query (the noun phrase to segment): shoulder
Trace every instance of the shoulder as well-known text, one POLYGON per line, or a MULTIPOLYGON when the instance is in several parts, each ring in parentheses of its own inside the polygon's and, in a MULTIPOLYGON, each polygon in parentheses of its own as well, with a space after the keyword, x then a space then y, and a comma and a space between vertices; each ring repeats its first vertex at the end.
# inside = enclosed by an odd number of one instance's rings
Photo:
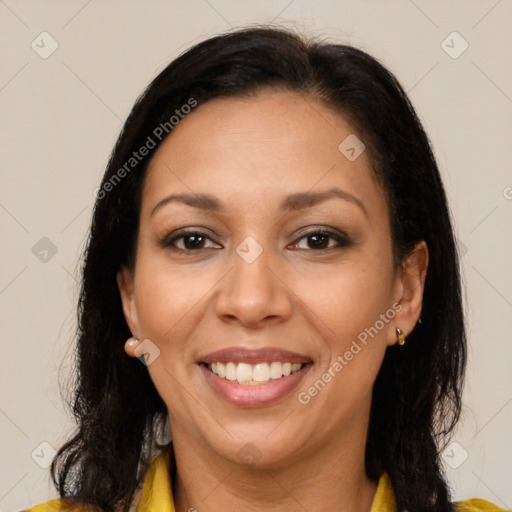
POLYGON ((94 512, 93 508, 84 505, 74 504, 72 501, 60 498, 62 499, 56 499, 39 504, 20 512, 94 512))
MULTIPOLYGON (((31 507, 19 512, 98 512, 99 508, 85 503, 78 503, 70 498, 58 498, 31 507)), ((154 480, 159 482, 168 476, 169 455, 163 452, 153 460, 147 472, 144 482, 144 487, 147 487, 146 495, 151 496, 155 488, 155 484, 154 480)), ((138 506, 139 500, 143 501, 144 497, 142 488, 137 488, 134 492, 129 511, 134 512, 138 511, 138 506)), ((151 508, 143 508, 140 510, 154 510, 151 508)))
MULTIPOLYGON (((378 486, 372 507, 370 512, 397 511, 395 497, 390 477, 384 472, 379 479, 378 486)), ((454 512, 507 512, 507 510, 499 507, 488 501, 482 499, 475 498, 466 500, 454 504, 454 512)))
POLYGON ((501 508, 488 501, 482 499, 475 498, 467 500, 455 504, 455 511, 458 512, 506 512, 506 509, 501 508))

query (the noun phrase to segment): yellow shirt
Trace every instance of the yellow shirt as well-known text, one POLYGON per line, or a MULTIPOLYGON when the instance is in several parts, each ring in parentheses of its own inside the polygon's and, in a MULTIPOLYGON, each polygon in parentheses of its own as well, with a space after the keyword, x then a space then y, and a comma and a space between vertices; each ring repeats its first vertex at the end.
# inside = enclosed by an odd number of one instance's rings
MULTIPOLYGON (((144 479, 141 499, 137 507, 137 512, 175 512, 172 496, 172 490, 169 475, 169 452, 164 452, 153 460, 144 479)), ((390 480, 384 473, 379 480, 378 486, 370 512, 396 512, 394 496, 390 480)), ((505 512, 505 510, 498 507, 487 501, 479 499, 472 499, 458 503, 457 512, 505 512)), ((61 499, 56 499, 33 507, 24 512, 63 512, 71 510, 66 508, 61 499)), ((86 511, 85 507, 82 512, 86 511)))

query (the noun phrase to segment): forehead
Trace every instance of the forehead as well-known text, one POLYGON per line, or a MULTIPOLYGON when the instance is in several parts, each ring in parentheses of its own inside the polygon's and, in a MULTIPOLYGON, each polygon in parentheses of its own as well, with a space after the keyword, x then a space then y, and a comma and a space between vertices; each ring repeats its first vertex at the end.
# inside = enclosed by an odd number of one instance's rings
POLYGON ((377 184, 362 138, 342 116, 311 96, 277 90, 265 90, 249 97, 214 99, 196 108, 179 122, 154 154, 148 168, 143 197, 143 208, 147 208, 166 192, 201 193, 215 193, 229 201, 244 197, 247 204, 261 204, 261 197, 268 199, 293 192, 340 187, 355 195, 363 195, 375 202, 382 201, 383 194, 377 184))

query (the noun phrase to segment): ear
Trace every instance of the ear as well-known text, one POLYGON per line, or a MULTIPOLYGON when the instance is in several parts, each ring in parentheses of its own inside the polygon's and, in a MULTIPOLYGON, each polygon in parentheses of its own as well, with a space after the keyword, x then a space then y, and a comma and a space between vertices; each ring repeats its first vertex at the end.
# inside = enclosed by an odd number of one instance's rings
POLYGON ((116 276, 117 285, 120 293, 124 316, 128 326, 133 336, 138 337, 139 327, 138 315, 134 297, 134 276, 132 271, 125 266, 122 265, 116 276))
POLYGON ((395 301, 400 304, 401 308, 397 310, 395 318, 394 328, 390 334, 388 341, 389 346, 397 342, 395 329, 399 327, 406 336, 413 330, 421 315, 425 280, 427 273, 429 258, 428 248, 425 241, 419 241, 414 247, 402 263, 401 267, 397 273, 397 278, 396 286, 397 292, 395 301))

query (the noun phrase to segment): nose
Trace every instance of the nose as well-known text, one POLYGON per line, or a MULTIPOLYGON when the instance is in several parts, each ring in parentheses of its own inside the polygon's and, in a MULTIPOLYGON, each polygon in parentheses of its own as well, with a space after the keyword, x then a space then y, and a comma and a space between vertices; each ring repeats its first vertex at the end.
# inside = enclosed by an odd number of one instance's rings
POLYGON ((292 311, 292 304, 290 291, 286 284, 271 267, 275 268, 265 251, 254 261, 248 262, 237 254, 233 254, 234 267, 228 274, 218 295, 216 305, 216 313, 221 320, 225 322, 237 323, 246 327, 255 329, 287 320, 290 316, 292 311))

